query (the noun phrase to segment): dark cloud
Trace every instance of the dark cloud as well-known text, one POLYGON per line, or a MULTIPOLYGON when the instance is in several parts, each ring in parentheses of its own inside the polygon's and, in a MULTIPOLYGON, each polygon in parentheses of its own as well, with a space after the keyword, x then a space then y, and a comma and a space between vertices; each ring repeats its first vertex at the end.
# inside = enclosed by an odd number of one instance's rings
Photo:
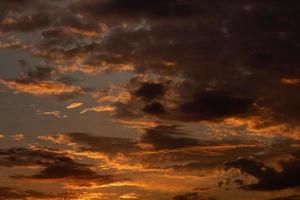
POLYGON ((70 199, 75 197, 75 195, 71 193, 59 193, 55 194, 45 193, 37 191, 31 190, 24 190, 15 188, 7 187, 0 187, 0 200, 18 200, 33 199, 31 198, 38 199, 70 199))
POLYGON ((9 88, 18 92, 23 93, 28 93, 37 96, 54 96, 62 100, 67 100, 86 94, 91 94, 97 92, 94 88, 82 86, 79 80, 62 74, 56 69, 52 67, 44 66, 37 66, 33 68, 26 66, 22 66, 23 70, 19 77, 14 79, 0 79, 0 83, 5 85, 9 88))
POLYGON ((266 165, 253 159, 241 158, 235 161, 226 163, 225 166, 226 169, 233 169, 231 168, 239 169, 243 173, 251 175, 257 179, 257 183, 246 184, 241 187, 247 190, 280 190, 299 186, 300 182, 299 181, 300 174, 298 168, 299 170, 300 161, 299 152, 293 154, 293 158, 289 160, 279 160, 278 164, 282 170, 278 170, 275 168, 266 166, 266 165))
POLYGON ((143 109, 144 112, 150 114, 157 115, 165 113, 165 112, 164 108, 162 104, 158 102, 153 102, 153 103, 146 105, 143 109))
POLYGON ((112 183, 118 181, 116 180, 118 179, 111 175, 101 175, 96 172, 92 170, 87 166, 79 164, 71 163, 65 163, 57 165, 55 164, 48 166, 39 172, 35 174, 29 176, 23 175, 14 175, 10 177, 15 179, 30 180, 61 180, 62 182, 67 181, 71 181, 71 184, 78 185, 88 186, 92 186, 95 183, 99 185, 102 185, 112 183))
POLYGON ((137 144, 137 141, 127 138, 117 138, 101 136, 95 136, 85 133, 70 133, 68 134, 67 134, 70 140, 70 142, 72 142, 76 143, 80 145, 81 150, 87 150, 101 152, 107 153, 109 154, 124 153, 124 154, 137 151, 140 149, 137 144))
MULTIPOLYGON (((165 86, 163 82, 145 82, 132 93, 145 100, 151 100, 164 97, 166 90, 179 95, 174 100, 177 104, 176 109, 169 109, 169 102, 156 102, 142 103, 130 102, 134 108, 142 111, 146 114, 156 115, 162 119, 181 121, 222 120, 227 117, 258 116, 276 123, 287 123, 296 124, 300 115, 295 108, 299 107, 299 98, 297 81, 291 86, 292 80, 299 80, 300 71, 296 68, 298 47, 298 39, 295 35, 298 31, 297 20, 299 16, 295 10, 299 6, 299 2, 287 3, 272 1, 231 2, 181 1, 174 0, 149 2, 142 2, 133 0, 123 1, 114 0, 104 1, 77 1, 69 12, 60 13, 55 21, 51 21, 51 27, 44 30, 40 49, 34 54, 70 67, 67 71, 77 70, 90 73, 97 71, 104 72, 110 72, 127 69, 123 66, 131 66, 136 73, 161 75, 163 80, 164 76, 180 78, 192 83, 193 87, 182 86, 180 91, 165 86), (114 16, 117 22, 114 27, 109 28, 100 40, 94 40, 87 36, 103 32, 103 26, 98 22, 108 23, 106 16, 114 16), (145 18, 146 22, 136 23, 132 21, 127 26, 121 26, 123 19, 145 18), (89 13, 100 18, 92 18, 78 17, 77 12, 89 13), (181 23, 188 16, 193 17, 186 23, 181 23), (285 95, 295 100, 287 103, 285 95), (78 65, 73 62, 79 59, 83 65, 78 65), (170 22, 162 22, 158 19, 168 19, 170 22), (281 80, 285 80, 291 85, 283 84, 281 80), (189 92, 189 97, 183 96, 189 92), (149 24, 146 19, 151 19, 149 24), (257 108, 254 112, 253 105, 257 108), (276 92, 271 88, 277 88, 276 92)), ((35 19, 35 17, 23 15, 25 21, 19 24, 28 28, 40 27, 44 18, 35 19), (28 24, 30 20, 36 22, 28 24)), ((142 117, 143 113, 139 113, 138 117, 142 117)), ((72 94, 63 96, 74 96, 72 94)))
POLYGON ((251 107, 252 101, 251 99, 246 99, 233 97, 225 93, 214 91, 208 91, 200 94, 196 96, 194 100, 182 104, 179 109, 182 113, 184 119, 191 119, 200 120, 202 119, 207 120, 211 120, 238 115, 240 114, 247 113, 251 107))
POLYGON ((216 200, 216 198, 211 197, 205 198, 201 196, 199 195, 201 194, 195 193, 187 193, 185 194, 176 196, 171 199, 176 200, 216 200))
POLYGON ((0 165, 3 166, 7 167, 22 166, 43 166, 45 167, 52 164, 67 163, 74 163, 73 159, 70 158, 65 156, 60 153, 58 153, 51 151, 37 149, 25 148, 13 148, 9 149, 1 149, 0 152, 1 159, 0 160, 0 165))
POLYGON ((154 150, 169 149, 176 149, 186 147, 191 147, 199 145, 199 141, 197 139, 189 138, 188 139, 187 134, 186 134, 175 127, 173 126, 156 126, 158 127, 147 129, 144 134, 141 138, 141 142, 144 143, 152 145, 154 150))
POLYGON ((5 150, 1 150, 0 155, 0 165, 5 167, 28 166, 39 166, 43 168, 43 169, 35 174, 29 176, 25 175, 14 175, 10 176, 11 178, 24 180, 28 179, 45 180, 53 180, 57 179, 66 180, 75 180, 75 184, 93 184, 91 183, 104 184, 111 183, 115 181, 115 177, 111 175, 102 175, 91 169, 92 165, 82 164, 77 162, 73 159, 59 152, 55 152, 54 149, 47 149, 43 150, 39 149, 23 148, 12 148, 5 150))
POLYGON ((4 32, 21 32, 36 31, 42 28, 46 27, 50 25, 53 19, 51 19, 49 15, 44 13, 37 13, 35 14, 29 15, 25 15, 15 18, 11 18, 5 19, 8 21, 10 20, 11 22, 5 22, 5 20, 0 24, 0 29, 4 32))
POLYGON ((148 100, 154 99, 160 97, 164 94, 164 86, 162 84, 152 83, 144 82, 146 83, 142 83, 140 87, 135 93, 136 96, 139 97, 146 98, 144 99, 148 100))
MULTIPOLYGON (((183 24, 173 19, 174 23, 160 24, 143 23, 135 25, 131 24, 127 26, 116 26, 105 36, 101 48, 107 53, 100 58, 104 61, 115 64, 125 63, 133 65, 136 72, 141 73, 175 77, 191 81, 194 89, 184 87, 179 95, 178 103, 185 103, 182 94, 192 92, 196 106, 200 96, 207 91, 211 91, 215 98, 219 97, 226 101, 219 104, 219 109, 214 110, 214 106, 202 105, 206 110, 201 109, 204 113, 204 117, 198 115, 198 120, 215 118, 209 114, 216 114, 218 118, 235 116, 242 113, 259 116, 263 119, 270 118, 275 123, 290 123, 299 121, 299 113, 292 108, 299 107, 298 102, 299 96, 296 92, 300 85, 294 84, 294 86, 282 84, 282 79, 299 79, 299 71, 295 64, 300 62, 296 55, 299 50, 297 46, 298 40, 294 33, 299 32, 296 20, 300 17, 295 11, 295 7, 299 7, 299 2, 287 3, 272 1, 255 1, 238 3, 237 1, 226 3, 213 1, 212 6, 223 11, 216 14, 209 9, 205 9, 210 17, 201 20, 189 21, 183 24), (256 105, 256 114, 249 108, 250 102, 256 105), (286 101, 286 96, 290 97, 296 101, 286 101), (268 113, 262 112, 269 109, 268 113)), ((121 21, 123 16, 121 11, 119 16, 121 21)), ((211 4, 202 2, 198 4, 208 5, 211 4)), ((180 1, 173 1, 174 5, 180 1)), ((116 4, 123 8, 122 4, 116 4)), ((189 116, 182 118, 187 120, 189 116)), ((176 115, 173 109, 172 114, 176 115)), ((137 3, 137 7, 142 3, 137 3)))
MULTIPOLYGON (((169 81, 167 82, 168 88, 164 90, 165 95, 162 94, 162 89, 157 89, 160 88, 166 88, 163 82, 159 87, 156 83, 157 90, 151 92, 149 88, 146 90, 143 86, 136 91, 132 91, 133 95, 138 96, 136 92, 145 91, 145 93, 141 99, 137 98, 133 98, 126 103, 115 103, 116 109, 115 116, 119 118, 137 119, 142 117, 146 114, 157 117, 160 119, 166 120, 186 122, 200 121, 204 120, 211 121, 221 121, 230 117, 245 117, 255 115, 257 111, 254 105, 254 99, 245 97, 235 96, 229 92, 210 90, 203 90, 194 88, 194 86, 189 87, 185 82, 180 83, 169 81)), ((129 88, 134 86, 128 85, 129 88)), ((154 85, 150 88, 154 89, 154 85)), ((149 86, 153 83, 149 83, 149 86)))
MULTIPOLYGON (((288 125, 289 130, 299 125, 300 117, 300 77, 299 60, 300 26, 299 1, 255 0, 248 1, 186 0, 81 0, 74 1, 11 0, 1 0, 0 5, 0 38, 4 35, 1 47, 6 48, 10 47, 21 48, 42 59, 47 66, 30 68, 26 62, 20 62, 24 70, 19 77, 11 79, 0 79, 0 83, 17 92, 28 93, 37 96, 53 95, 62 100, 74 98, 84 94, 94 94, 97 90, 87 87, 65 74, 78 71, 88 74, 119 72, 130 72, 136 75, 123 89, 129 93, 128 101, 113 102, 113 117, 131 123, 136 121, 167 124, 205 121, 211 123, 222 122, 229 118, 242 119, 257 129, 280 124, 288 125), (32 43, 25 49, 13 34, 24 36, 20 32, 33 33, 32 43), (5 44, 6 37, 11 37, 12 44, 5 44)), ((187 171, 220 168, 224 161, 237 160, 225 163, 227 169, 235 168, 246 174, 254 176, 258 182, 248 184, 241 179, 234 179, 233 183, 246 190, 279 190, 299 186, 299 155, 295 154, 293 159, 278 162, 281 170, 267 166, 258 160, 266 160, 288 153, 298 145, 298 141, 280 141, 274 145, 264 141, 269 139, 255 140, 242 138, 210 139, 204 140, 193 137, 176 126, 161 125, 151 128, 146 128, 139 139, 120 138, 97 136, 84 133, 66 133, 67 143, 80 153, 99 153, 107 156, 112 160, 120 155, 129 165, 141 165, 145 168, 181 170, 187 171), (252 155, 254 159, 237 158, 252 155)), ((25 179, 65 181, 66 179, 83 184, 94 181, 100 185, 117 181, 114 175, 103 175, 93 169, 94 165, 82 164, 58 151, 47 149, 13 148, 0 150, 0 167, 18 167, 38 166, 42 168, 31 175, 15 175, 10 177, 20 180, 25 179)), ((172 199, 206 199, 195 193, 187 193, 172 199)), ((26 198, 30 192, 24 191, 18 197, 10 187, 2 190, 17 198, 26 198)), ((222 138, 226 133, 221 126, 222 138)), ((296 196, 290 196, 285 199, 299 198, 296 196)))
POLYGON ((300 196, 298 195, 290 195, 292 196, 288 196, 276 198, 269 199, 272 200, 299 200, 300 198, 300 196))
POLYGON ((134 165, 138 163, 146 168, 153 169, 170 169, 182 171, 183 170, 201 170, 205 169, 222 168, 224 161, 235 159, 237 156, 254 155, 264 151, 269 155, 269 149, 265 147, 257 141, 233 139, 215 140, 201 140, 193 137, 176 126, 157 126, 157 127, 145 129, 142 136, 138 139, 135 140, 127 138, 118 138, 99 136, 83 133, 67 133, 63 135, 63 141, 59 140, 62 136, 54 136, 50 138, 50 141, 54 141, 65 144, 76 144, 76 150, 82 152, 97 152, 105 154, 110 160, 114 160, 116 155, 121 155, 125 158, 127 163, 134 165))
POLYGON ((203 14, 200 12, 204 10, 199 6, 205 7, 208 2, 190 1, 189 2, 183 1, 171 0, 161 1, 157 0, 153 1, 146 0, 146 1, 131 0, 127 0, 123 1, 117 0, 101 1, 90 0, 86 1, 78 1, 76 5, 74 6, 76 10, 82 13, 94 16, 101 18, 101 17, 114 19, 115 18, 121 18, 134 20, 146 17, 147 18, 154 18, 158 19, 163 18, 177 18, 193 16, 203 14))
MULTIPOLYGON (((140 117, 146 114, 159 115, 158 118, 179 121, 220 120, 229 117, 253 116, 273 122, 267 124, 287 123, 296 125, 300 118, 298 110, 300 96, 298 95, 300 72, 298 68, 299 36, 299 14, 296 9, 300 7, 299 2, 293 1, 288 3, 281 1, 232 1, 228 2, 212 1, 186 1, 176 0, 158 1, 116 0, 100 1, 90 0, 88 1, 76 1, 73 5, 68 5, 64 11, 56 12, 42 12, 52 16, 36 17, 40 9, 36 8, 32 15, 27 13, 21 16, 17 24, 4 22, 4 28, 17 31, 42 29, 42 39, 39 43, 39 47, 34 51, 34 55, 44 58, 64 67, 65 72, 74 71, 81 71, 87 73, 125 71, 131 71, 139 74, 159 76, 159 82, 145 82, 132 94, 147 99, 167 98, 164 93, 178 94, 172 99, 176 104, 175 109, 170 109, 169 102, 144 103, 130 102, 133 108, 144 111, 136 116, 140 117), (175 88, 166 88, 163 79, 180 80, 191 82, 192 87, 183 84, 180 91, 175 88), (286 96, 294 100, 288 102, 286 96), (254 104, 256 110, 251 109, 254 104), (113 26, 109 23, 114 20, 113 26), (46 25, 50 21, 51 25, 46 25), (204 99, 209 99, 209 103, 204 99)), ((41 1, 4 1, 2 6, 10 8, 18 5, 23 6, 41 1)))

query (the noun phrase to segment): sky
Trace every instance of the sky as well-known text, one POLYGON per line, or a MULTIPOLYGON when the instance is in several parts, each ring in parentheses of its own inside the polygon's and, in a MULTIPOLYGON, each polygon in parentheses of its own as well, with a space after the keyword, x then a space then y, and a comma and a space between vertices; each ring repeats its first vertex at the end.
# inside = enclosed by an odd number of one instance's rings
POLYGON ((0 0, 0 200, 214 200, 300 200, 300 37, 300 0, 230 0, 226 1, 212 0, 0 0))

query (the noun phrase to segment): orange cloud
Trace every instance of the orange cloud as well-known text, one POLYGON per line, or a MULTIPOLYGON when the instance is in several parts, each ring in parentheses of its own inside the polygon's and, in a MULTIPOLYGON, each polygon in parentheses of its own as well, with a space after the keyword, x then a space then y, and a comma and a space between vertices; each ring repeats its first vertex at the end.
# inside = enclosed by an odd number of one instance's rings
POLYGON ((77 102, 73 103, 67 106, 66 108, 68 109, 72 109, 77 108, 83 105, 84 104, 80 102, 77 102))
POLYGON ((33 95, 37 96, 56 95, 60 95, 66 93, 78 93, 82 92, 82 90, 80 86, 68 85, 63 83, 52 81, 44 81, 24 82, 16 80, 3 80, 3 78, 0 82, 1 83, 5 85, 9 88, 16 91, 16 92, 33 94, 33 95))
POLYGON ((85 113, 93 111, 96 112, 110 112, 115 110, 116 109, 112 106, 98 106, 94 107, 85 109, 80 112, 81 114, 85 114, 85 113))

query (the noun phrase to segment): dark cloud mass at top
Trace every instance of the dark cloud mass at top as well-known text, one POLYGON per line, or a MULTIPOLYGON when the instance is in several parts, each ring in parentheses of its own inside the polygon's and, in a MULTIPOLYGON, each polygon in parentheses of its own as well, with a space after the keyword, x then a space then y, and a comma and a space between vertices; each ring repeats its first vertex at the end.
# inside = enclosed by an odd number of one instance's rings
MULTIPOLYGON (((177 108, 169 113, 168 102, 154 102, 144 106, 140 110, 160 118, 184 121, 211 120, 233 117, 242 114, 246 116, 257 116, 271 121, 275 124, 280 123, 297 124, 300 118, 298 111, 300 97, 297 92, 299 88, 299 36, 299 1, 231 1, 227 2, 215 1, 190 1, 170 0, 162 1, 110 0, 104 1, 90 0, 88 1, 76 1, 68 7, 67 12, 54 11, 54 7, 41 15, 37 14, 43 9, 37 8, 37 12, 29 15, 24 13, 21 18, 7 17, 3 19, 1 28, 2 32, 13 31, 43 30, 43 37, 41 49, 34 50, 34 54, 51 60, 65 66, 65 70, 89 72, 96 71, 110 72, 128 70, 130 65, 130 70, 138 74, 152 74, 161 76, 161 82, 165 77, 182 79, 189 83, 191 87, 183 81, 180 90, 167 88, 177 94, 176 100, 177 108), (86 37, 89 35, 98 34, 99 37, 86 37), (102 35, 105 25, 107 32, 102 35), (111 25, 110 20, 114 21, 111 25)), ((142 100, 150 100, 163 96, 167 89, 163 87, 161 83, 145 83, 134 93, 138 97, 143 97, 142 100)), ((27 1, 5 3, 14 7, 27 5, 27 1)))
MULTIPOLYGON (((129 19, 128 26, 117 26, 105 37, 101 46, 106 54, 99 56, 106 62, 114 64, 126 63, 134 66, 134 70, 138 73, 151 73, 185 79, 189 81, 193 89, 186 85, 182 86, 181 91, 177 91, 179 96, 178 103, 184 100, 183 95, 189 92, 197 107, 193 111, 197 120, 234 116, 241 113, 269 118, 275 123, 297 123, 300 115, 294 109, 299 106, 298 84, 299 72, 298 68, 299 40, 298 36, 299 2, 269 1, 231 1, 227 2, 213 1, 179 1, 168 1, 109 1, 79 1, 75 7, 88 16, 94 16, 105 21, 106 17, 114 19, 117 24, 125 23, 129 19), (218 102, 218 108, 208 105, 202 101, 201 94, 211 94, 212 102, 218 102), (133 19, 137 22, 139 18, 146 20, 135 27, 129 22, 133 19), (285 96, 289 96, 292 101, 287 101, 285 96), (251 101, 255 106, 249 109, 251 101), (207 110, 200 109, 202 107, 207 110)), ((146 112, 153 114, 161 114, 165 107, 163 103, 145 107, 146 112), (154 111, 150 111, 155 106, 154 111)), ((155 91, 148 91, 147 96, 156 95, 155 91)))

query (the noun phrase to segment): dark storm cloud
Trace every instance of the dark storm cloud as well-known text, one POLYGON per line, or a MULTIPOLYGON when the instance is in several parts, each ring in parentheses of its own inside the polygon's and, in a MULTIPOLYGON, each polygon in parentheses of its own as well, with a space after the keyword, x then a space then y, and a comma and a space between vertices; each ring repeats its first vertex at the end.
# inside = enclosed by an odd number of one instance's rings
POLYGON ((16 200, 33 199, 31 198, 40 199, 55 199, 59 198, 64 199, 74 198, 75 196, 74 194, 70 193, 59 193, 55 194, 45 193, 33 190, 24 190, 16 188, 6 187, 0 187, 0 200, 16 200))
POLYGON ((235 161, 226 163, 225 166, 226 169, 233 169, 231 168, 239 169, 243 173, 248 174, 253 176, 257 179, 257 183, 255 183, 244 185, 241 187, 247 190, 280 190, 288 188, 296 187, 300 185, 300 175, 299 171, 300 163, 300 159, 299 152, 293 153, 293 159, 287 160, 280 160, 278 163, 281 169, 279 172, 276 168, 266 166, 266 165, 253 159, 241 158, 235 161))

